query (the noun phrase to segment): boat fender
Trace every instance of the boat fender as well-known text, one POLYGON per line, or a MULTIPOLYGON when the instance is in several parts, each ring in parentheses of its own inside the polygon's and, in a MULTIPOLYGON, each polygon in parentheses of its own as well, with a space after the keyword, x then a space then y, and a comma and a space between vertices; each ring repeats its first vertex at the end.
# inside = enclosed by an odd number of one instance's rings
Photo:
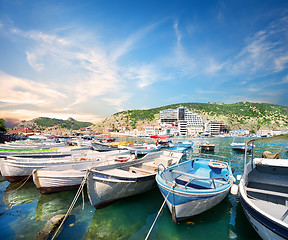
POLYGON ((127 161, 131 158, 128 156, 117 156, 115 159, 115 161, 119 161, 122 162, 127 161))
POLYGON ((82 157, 78 159, 80 160, 79 161, 89 160, 87 158, 83 157, 82 157))
POLYGON ((227 165, 224 163, 213 161, 212 161, 208 163, 209 166, 213 168, 218 168, 222 169, 227 168, 227 165))
POLYGON ((230 190, 230 193, 234 195, 237 195, 238 191, 238 185, 234 184, 233 184, 230 190))

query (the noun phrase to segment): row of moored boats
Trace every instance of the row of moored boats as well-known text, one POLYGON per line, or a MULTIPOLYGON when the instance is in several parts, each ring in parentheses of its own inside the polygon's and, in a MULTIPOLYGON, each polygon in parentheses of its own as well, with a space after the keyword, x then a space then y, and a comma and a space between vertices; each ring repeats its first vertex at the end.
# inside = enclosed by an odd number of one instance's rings
MULTIPOLYGON (((259 141, 268 141, 281 138, 288 139, 288 134, 270 138, 253 139, 244 144, 245 161, 243 175, 236 178, 240 180, 238 186, 234 184, 235 179, 229 162, 216 159, 211 154, 208 158, 198 157, 181 162, 184 151, 163 148, 156 142, 157 151, 150 151, 149 145, 123 144, 126 148, 109 149, 109 151, 97 151, 81 147, 58 147, 57 151, 50 146, 42 144, 42 149, 28 144, 22 146, 30 150, 34 148, 31 152, 12 154, 13 150, 21 148, 21 143, 9 146, 10 150, 0 158, 1 172, 4 178, 11 182, 25 181, 32 177, 38 190, 43 194, 57 192, 77 188, 85 181, 90 202, 96 209, 104 207, 117 200, 149 191, 158 185, 160 191, 171 213, 173 221, 177 222, 206 211, 221 202, 230 191, 239 195, 241 204, 248 219, 254 228, 263 239, 288 239, 288 159, 279 159, 279 154, 267 153, 260 158, 253 158, 253 152, 254 144, 259 141), (47 148, 47 152, 42 150, 47 148), (251 155, 251 161, 248 160, 251 155)), ((180 146, 184 148, 191 147, 192 145, 180 146)), ((5 149, 2 144, 1 149, 5 149)))

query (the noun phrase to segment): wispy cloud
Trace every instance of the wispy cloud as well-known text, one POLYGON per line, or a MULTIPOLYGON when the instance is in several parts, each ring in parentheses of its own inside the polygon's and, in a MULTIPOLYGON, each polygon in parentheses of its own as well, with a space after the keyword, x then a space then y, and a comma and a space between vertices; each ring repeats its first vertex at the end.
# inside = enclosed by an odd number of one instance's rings
POLYGON ((36 105, 40 104, 43 106, 51 104, 57 99, 62 98, 67 98, 66 95, 52 88, 48 84, 38 83, 30 80, 18 78, 13 76, 8 75, 0 71, 0 80, 1 90, 0 101, 5 103, 16 104, 27 104, 36 105))
POLYGON ((250 37, 246 39, 247 44, 242 50, 234 59, 230 59, 230 63, 228 67, 233 74, 239 74, 243 72, 252 74, 262 72, 263 75, 273 72, 278 72, 284 70, 288 65, 288 30, 286 26, 288 25, 288 17, 283 17, 276 20, 268 25, 267 28, 260 30, 250 37))

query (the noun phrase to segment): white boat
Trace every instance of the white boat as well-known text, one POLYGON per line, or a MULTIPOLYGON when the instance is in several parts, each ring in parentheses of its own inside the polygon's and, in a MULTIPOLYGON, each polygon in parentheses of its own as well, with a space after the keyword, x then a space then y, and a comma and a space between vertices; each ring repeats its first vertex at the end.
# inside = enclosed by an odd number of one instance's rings
POLYGON ((146 143, 142 144, 138 144, 134 143, 135 144, 129 144, 124 147, 129 150, 131 151, 129 152, 139 155, 145 155, 145 154, 153 152, 158 151, 162 148, 161 147, 159 144, 158 146, 155 144, 150 144, 146 143))
POLYGON ((79 161, 68 164, 54 166, 50 167, 46 167, 41 169, 35 169, 33 172, 33 180, 36 186, 40 193, 45 194, 63 191, 78 188, 82 181, 86 173, 86 170, 95 167, 112 164, 120 163, 124 161, 130 161, 134 159, 133 155, 129 154, 129 151, 121 150, 116 150, 103 153, 99 153, 96 159, 84 161, 79 161))
POLYGON ((156 180, 159 188, 164 198, 172 215, 173 222, 177 222, 206 211, 221 202, 228 194, 233 182, 233 177, 231 169, 227 163, 220 161, 215 161, 211 159, 195 158, 167 168, 165 168, 157 173, 156 180))
MULTIPOLYGON (((288 197, 288 159, 255 158, 247 163, 247 151, 246 151, 244 163, 244 172, 239 183, 239 195, 241 204, 248 219, 252 226, 263 240, 273 239, 288 239, 288 211, 287 207, 288 197)), ((248 141, 246 145, 260 141, 268 141, 280 139, 282 138, 288 140, 288 134, 272 137, 267 137, 248 141)))
MULTIPOLYGON (((245 152, 245 145, 244 141, 243 143, 236 143, 234 142, 230 144, 233 150, 244 152, 245 152)), ((250 145, 248 146, 247 147, 247 151, 251 151, 252 150, 252 146, 250 145)))
POLYGON ((183 147, 188 148, 193 146, 193 142, 189 141, 178 141, 180 142, 175 142, 169 143, 169 147, 183 147))
POLYGON ((76 162, 97 159, 101 153, 96 151, 88 150, 84 151, 78 151, 63 153, 41 154, 40 153, 33 155, 6 156, 6 159, 2 159, 0 162, 2 176, 7 180, 11 182, 16 182, 31 176, 34 169, 39 169, 47 167, 52 167, 56 165, 67 164, 68 167, 70 163, 76 162))
POLYGON ((156 187, 155 177, 159 165, 163 165, 166 167, 175 164, 179 162, 183 154, 164 150, 151 153, 149 153, 141 159, 130 162, 94 168, 88 170, 87 183, 87 191, 91 204, 96 208, 100 208, 105 206, 116 200, 127 197, 146 192, 156 187))

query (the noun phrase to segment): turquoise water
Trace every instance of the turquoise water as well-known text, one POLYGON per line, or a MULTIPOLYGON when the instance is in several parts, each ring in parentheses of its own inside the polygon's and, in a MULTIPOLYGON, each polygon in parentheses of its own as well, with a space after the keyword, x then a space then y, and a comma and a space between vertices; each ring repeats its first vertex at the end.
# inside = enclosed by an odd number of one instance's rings
MULTIPOLYGON (((158 189, 136 196, 118 201, 103 209, 95 210, 88 200, 85 188, 84 195, 84 210, 82 197, 80 196, 71 214, 65 223, 56 239, 127 239, 132 240, 145 238, 164 200, 158 189)), ((18 184, 10 184, 2 179, 0 183, 0 239, 35 239, 36 234, 41 231, 47 221, 52 217, 58 214, 65 214, 76 194, 76 190, 42 196, 35 187, 32 181, 28 181, 24 186, 17 190, 18 184)), ((173 223, 169 209, 165 206, 156 223, 148 239, 169 239, 173 240, 186 239, 260 239, 245 217, 238 196, 229 194, 220 204, 206 212, 177 224, 173 223)), ((242 173, 244 154, 231 150, 230 145, 232 138, 213 138, 209 139, 193 139, 194 143, 193 148, 189 149, 182 161, 193 158, 193 154, 198 153, 200 143, 208 140, 216 144, 215 151, 207 154, 224 156, 231 160, 231 165, 235 169, 234 176, 242 173)), ((277 141, 258 144, 255 155, 259 157, 264 150, 268 150, 280 153, 280 158, 288 158, 288 154, 284 145, 288 141, 278 140, 277 141)), ((135 139, 123 139, 119 141, 130 141, 135 139)), ((238 137, 237 141, 244 141, 238 137)), ((144 139, 137 140, 144 141, 144 139)))

